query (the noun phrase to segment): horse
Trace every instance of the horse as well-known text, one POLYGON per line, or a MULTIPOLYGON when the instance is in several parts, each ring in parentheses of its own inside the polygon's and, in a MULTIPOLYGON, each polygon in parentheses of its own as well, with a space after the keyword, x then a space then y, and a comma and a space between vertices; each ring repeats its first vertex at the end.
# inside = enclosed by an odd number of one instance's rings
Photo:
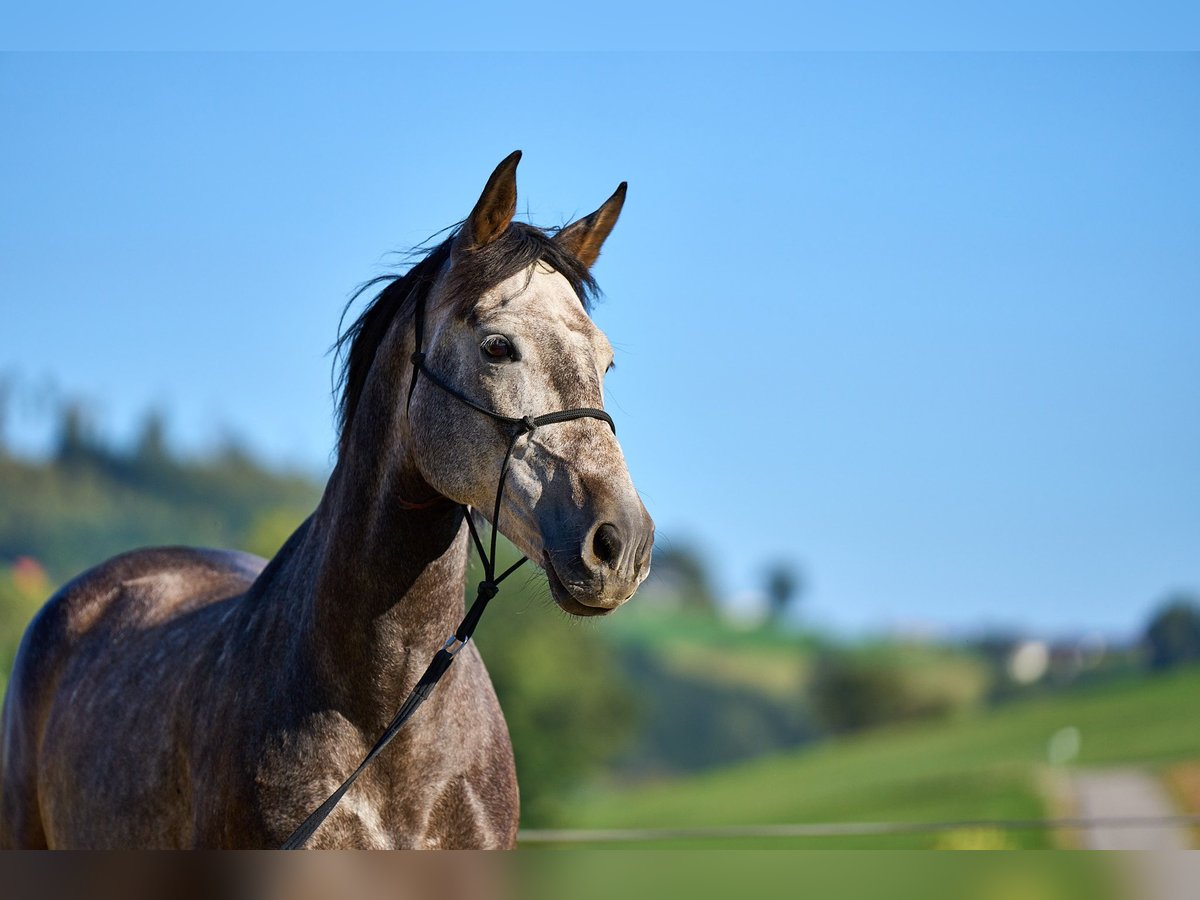
MULTIPOLYGON (((317 507, 270 561, 237 551, 178 547, 143 548, 112 558, 68 582, 40 609, 23 636, 5 700, 0 736, 0 848, 275 848, 357 765, 463 614, 470 507, 489 518, 500 469, 507 471, 499 531, 545 570, 552 601, 572 616, 605 616, 631 598, 650 570, 654 524, 636 492, 613 429, 595 417, 564 421, 519 435, 418 375, 413 356, 423 349, 422 366, 478 407, 515 419, 570 407, 603 408, 603 382, 614 352, 588 312, 597 288, 590 271, 623 206, 625 183, 595 212, 561 228, 544 230, 515 220, 517 151, 498 164, 468 216, 403 272, 367 282, 381 287, 349 327, 340 330, 336 463, 317 507)), ((306 846, 313 848, 512 848, 516 841, 519 801, 511 738, 482 658, 468 642, 418 715, 354 785, 306 846)))

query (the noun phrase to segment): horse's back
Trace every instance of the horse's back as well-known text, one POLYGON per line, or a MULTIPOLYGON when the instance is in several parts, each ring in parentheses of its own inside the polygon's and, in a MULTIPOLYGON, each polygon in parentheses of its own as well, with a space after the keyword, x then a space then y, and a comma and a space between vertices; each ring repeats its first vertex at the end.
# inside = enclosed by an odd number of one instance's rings
POLYGON ((32 620, 23 637, 6 694, 0 737, 0 847, 45 846, 54 841, 48 836, 40 801, 39 779, 46 779, 39 757, 57 748, 42 746, 53 713, 58 721, 70 717, 81 686, 94 692, 91 677, 116 665, 136 666, 139 661, 113 659, 114 635, 145 634, 211 605, 244 594, 266 562, 240 552, 180 547, 141 549, 117 556, 81 574, 55 593, 32 620))
POLYGON ((265 560, 239 551, 184 547, 156 547, 137 550, 117 556, 87 571, 64 586, 49 600, 42 612, 54 618, 53 634, 68 641, 84 636, 97 627, 118 625, 136 627, 157 624, 195 608, 244 592, 265 565, 265 560))

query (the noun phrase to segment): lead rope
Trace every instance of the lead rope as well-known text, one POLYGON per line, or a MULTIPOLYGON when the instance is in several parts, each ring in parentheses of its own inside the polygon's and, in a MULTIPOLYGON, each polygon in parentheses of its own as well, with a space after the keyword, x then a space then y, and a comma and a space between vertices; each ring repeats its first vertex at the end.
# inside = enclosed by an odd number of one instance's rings
POLYGON ((535 417, 512 417, 501 415, 478 404, 445 383, 426 367, 423 349, 424 301, 422 297, 415 312, 415 351, 412 356, 413 369, 406 405, 410 408, 418 377, 421 373, 441 389, 469 407, 501 423, 515 428, 507 448, 501 468, 493 511, 489 554, 485 550, 474 523, 472 509, 466 505, 462 506, 470 534, 484 570, 484 578, 478 583, 476 598, 455 632, 435 654, 428 666, 383 733, 358 766, 327 799, 304 820, 281 846, 283 850, 300 850, 319 828, 360 775, 394 738, 423 702, 427 699, 458 653, 470 640, 488 604, 498 593, 500 584, 529 560, 524 556, 497 576, 495 570, 499 516, 507 474, 518 441, 524 435, 531 435, 541 426, 583 418, 595 418, 606 422, 615 434, 615 424, 604 410, 588 408, 558 411, 535 417))

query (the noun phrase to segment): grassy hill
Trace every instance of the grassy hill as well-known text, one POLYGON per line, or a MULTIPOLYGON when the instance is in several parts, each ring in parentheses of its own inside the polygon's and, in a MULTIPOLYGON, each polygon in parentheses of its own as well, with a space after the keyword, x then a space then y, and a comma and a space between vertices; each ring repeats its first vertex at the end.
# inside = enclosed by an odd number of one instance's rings
POLYGON ((23 459, 6 454, 0 446, 0 562, 29 557, 37 560, 57 584, 116 554, 140 546, 178 544, 246 549, 271 556, 296 525, 314 509, 321 495, 322 484, 302 474, 274 471, 233 446, 209 458, 190 460, 167 455, 114 450, 102 445, 87 445, 50 459, 23 459))
MULTIPOLYGON (((1153 768, 1200 754, 1200 668, 1152 678, 1130 678, 1018 703, 958 721, 900 727, 824 743, 813 749, 768 758, 706 774, 623 791, 595 791, 571 805, 566 826, 583 828, 674 827, 869 820, 906 821, 993 818, 1039 818, 1048 813, 1040 784, 1048 770, 1047 745, 1052 735, 1065 727, 1076 727, 1082 737, 1077 765, 1142 764, 1153 768)), ((820 838, 687 842, 687 846, 928 847, 978 840, 978 834, 847 838, 820 838)), ((1014 847, 1049 847, 1053 837, 1035 830, 982 837, 1014 847)))
POLYGON ((761 623, 752 625, 663 605, 650 583, 645 594, 602 625, 603 636, 617 648, 623 669, 642 689, 638 696, 641 726, 617 759, 614 772, 625 782, 696 772, 792 750, 820 739, 831 731, 822 704, 833 692, 818 697, 813 688, 816 677, 829 682, 829 661, 851 659, 887 682, 839 691, 838 702, 851 705, 868 691, 873 705, 895 719, 950 717, 981 705, 992 677, 986 661, 968 647, 888 639, 843 645, 824 635, 761 623))

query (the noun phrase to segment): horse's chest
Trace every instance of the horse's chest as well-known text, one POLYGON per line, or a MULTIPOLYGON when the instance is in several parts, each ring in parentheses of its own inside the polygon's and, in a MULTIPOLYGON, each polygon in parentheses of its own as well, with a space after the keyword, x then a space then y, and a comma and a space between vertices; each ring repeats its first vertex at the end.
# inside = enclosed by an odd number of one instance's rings
POLYGON ((378 790, 350 791, 310 843, 314 848, 427 849, 500 848, 511 846, 516 811, 499 809, 487 803, 486 793, 462 775, 448 781, 400 796, 385 796, 378 790))
MULTIPOLYGON (((326 848, 500 848, 514 845, 519 806, 511 746, 505 733, 498 735, 490 728, 480 728, 481 734, 456 734, 452 724, 445 735, 401 737, 373 762, 310 841, 308 846, 326 848)), ((310 736, 307 748, 287 761, 272 753, 280 765, 258 775, 260 804, 276 809, 266 819, 289 823, 287 830, 319 804, 357 764, 366 750, 356 738, 336 727, 310 736)), ((300 747, 289 747, 294 754, 300 747)))

